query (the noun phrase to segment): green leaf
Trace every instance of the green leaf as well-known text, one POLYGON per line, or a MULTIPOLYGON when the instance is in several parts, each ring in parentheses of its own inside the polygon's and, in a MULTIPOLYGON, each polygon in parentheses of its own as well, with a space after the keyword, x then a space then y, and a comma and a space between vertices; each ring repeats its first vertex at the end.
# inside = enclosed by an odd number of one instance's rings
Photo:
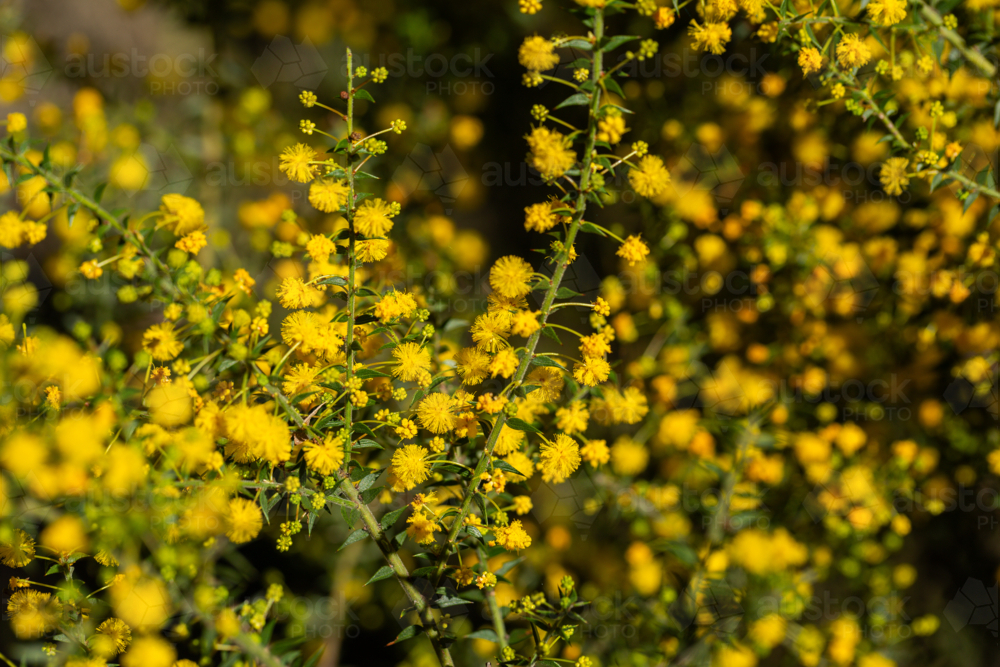
POLYGON ((347 281, 343 277, 339 276, 327 276, 327 277, 317 282, 316 284, 321 285, 328 285, 347 286, 347 281))
POLYGON ((364 89, 357 89, 354 94, 355 99, 360 99, 368 101, 374 103, 375 101, 371 95, 364 89))
POLYGON ((608 52, 630 41, 639 39, 640 37, 623 35, 619 35, 610 38, 605 45, 601 46, 601 51, 608 52))
POLYGON ((624 93, 619 85, 615 79, 609 77, 605 79, 605 84, 610 91, 618 95, 619 97, 624 98, 626 97, 624 93))
POLYGON ((593 224, 589 222, 583 222, 580 226, 580 230, 584 232, 597 234, 603 237, 606 236, 605 232, 593 224))
POLYGON ((552 358, 547 356, 538 355, 532 358, 532 365, 540 366, 555 367, 563 370, 567 370, 564 366, 552 358))
POLYGON ((591 100, 590 95, 583 93, 577 93, 567 98, 557 105, 554 109, 559 109, 567 106, 580 105, 585 106, 589 104, 591 100))
POLYGON ((370 369, 361 369, 355 372, 354 376, 361 379, 371 379, 373 378, 384 377, 388 378, 393 377, 391 375, 378 371, 370 369))
POLYGON ((586 40, 582 39, 573 39, 561 44, 561 47, 568 48, 573 48, 581 50, 588 51, 592 50, 592 46, 590 42, 586 40))
POLYGON ((582 296, 581 294, 572 290, 564 286, 559 288, 556 294, 557 298, 563 299, 582 296))
POLYGON ((338 548, 338 552, 339 551, 350 545, 363 539, 368 536, 367 530, 363 529, 358 529, 350 534, 343 544, 338 548))
POLYGON ((976 191, 969 195, 965 200, 963 210, 963 214, 966 213, 971 206, 976 200, 979 196, 980 192, 976 191))
POLYGON ((499 643, 499 639, 494 630, 487 628, 470 633, 463 638, 468 639, 483 639, 495 643, 499 643))
POLYGON ((497 460, 493 462, 494 468, 498 469, 525 477, 529 476, 519 471, 510 464, 505 461, 501 460, 497 460))
POLYGON ((393 641, 388 644, 390 646, 395 644, 412 638, 424 630, 423 626, 417 625, 412 625, 401 631, 393 641))
POLYGON ((506 425, 516 430, 539 434, 542 432, 524 420, 514 417, 506 419, 506 425))
POLYGON ((434 600, 433 604, 439 608, 445 608, 455 606, 473 604, 469 601, 458 597, 451 597, 443 594, 440 598, 434 600))
POLYGON ((409 505, 405 505, 402 507, 387 513, 380 519, 380 524, 384 530, 388 529, 394 525, 399 518, 409 507, 409 505))
POLYGON ((561 340, 558 335, 555 331, 553 327, 549 326, 544 326, 541 330, 543 334, 552 339, 561 345, 561 340))
POLYGON ((394 573, 392 567, 385 565, 380 568, 368 581, 365 585, 366 585, 392 577, 394 573))
POLYGON ((520 563, 525 560, 525 556, 520 556, 503 564, 496 572, 496 576, 504 576, 520 563))
POLYGON ((367 438, 363 438, 353 445, 352 449, 355 450, 371 448, 380 449, 384 449, 380 444, 373 440, 367 438))

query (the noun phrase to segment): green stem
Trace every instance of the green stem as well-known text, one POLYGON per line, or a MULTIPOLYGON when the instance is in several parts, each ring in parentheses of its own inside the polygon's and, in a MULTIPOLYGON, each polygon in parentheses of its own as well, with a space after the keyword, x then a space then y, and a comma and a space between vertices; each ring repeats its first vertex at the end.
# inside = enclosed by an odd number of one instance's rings
POLYGON ((443 667, 455 667, 448 648, 444 647, 441 642, 442 637, 431 607, 425 597, 413 585, 410 580, 410 573, 368 506, 363 503, 357 490, 349 478, 345 478, 341 484, 342 490, 358 511, 367 531, 381 551, 404 593, 416 609, 424 624, 424 633, 429 637, 443 667))
MULTIPOLYGON (((352 146, 347 155, 347 170, 349 190, 346 215, 348 224, 348 257, 349 271, 347 291, 348 314, 347 329, 345 338, 346 352, 346 376, 345 387, 348 387, 353 377, 354 354, 353 345, 353 336, 356 317, 356 307, 355 300, 356 292, 355 279, 356 257, 356 232, 354 226, 355 178, 354 168, 351 162, 354 152, 352 146)), ((352 51, 348 47, 347 56, 348 95, 346 116, 348 141, 353 133, 353 120, 354 100, 352 51)), ((344 445, 345 449, 344 461, 345 469, 351 457, 353 438, 353 406, 349 389, 345 394, 346 401, 344 427, 347 434, 344 445)))
POLYGON ((978 51, 969 47, 958 33, 944 26, 944 21, 940 14, 922 0, 918 0, 923 17, 939 29, 941 36, 954 46, 968 61, 972 63, 989 79, 993 79, 997 72, 996 67, 978 51))
MULTIPOLYGON (((535 351, 565 273, 569 265, 569 254, 585 213, 587 192, 591 173, 592 156, 596 142, 597 124, 597 114, 600 107, 600 85, 603 75, 603 54, 600 48, 604 33, 604 20, 603 9, 596 9, 594 16, 594 26, 595 44, 591 77, 593 88, 589 110, 587 139, 580 171, 581 175, 575 213, 566 235, 563 249, 556 259, 556 267, 540 310, 540 320, 541 328, 528 339, 522 359, 505 394, 518 387, 524 380, 532 363, 535 351)), ((458 515, 454 518, 445 546, 444 555, 439 563, 435 579, 435 588, 439 585, 447 565, 448 556, 456 543, 458 534, 469 511, 480 482, 480 476, 485 470, 492 456, 497 441, 507 417, 506 412, 500 412, 487 440, 484 453, 481 457, 471 478, 458 515)))
POLYGON ((149 249, 141 235, 129 229, 115 216, 106 210, 97 202, 75 189, 66 186, 62 178, 57 175, 34 164, 24 156, 14 151, 6 144, 0 144, 0 158, 6 161, 11 161, 26 169, 35 175, 43 178, 50 186, 88 210, 100 219, 105 220, 121 233, 126 240, 137 248, 146 257, 151 260, 164 277, 165 284, 175 296, 180 296, 180 291, 169 278, 170 272, 169 268, 149 249))
MULTIPOLYGON (((494 627, 494 631, 498 639, 501 653, 508 646, 504 619, 499 607, 496 597, 495 588, 489 588, 484 591, 486 599, 494 627)), ((485 564, 487 560, 485 552, 480 547, 479 552, 480 561, 485 564)))

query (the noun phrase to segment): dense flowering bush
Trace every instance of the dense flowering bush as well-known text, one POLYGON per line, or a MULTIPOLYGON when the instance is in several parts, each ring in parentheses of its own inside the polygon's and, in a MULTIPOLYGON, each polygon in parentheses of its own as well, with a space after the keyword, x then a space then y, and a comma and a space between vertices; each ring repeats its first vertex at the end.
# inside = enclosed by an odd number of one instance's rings
MULTIPOLYGON (((386 181, 417 117, 372 105, 398 81, 348 47, 339 98, 304 87, 297 137, 282 129, 277 168, 292 184, 239 205, 236 216, 252 245, 246 256, 225 253, 227 228, 207 202, 179 193, 164 193, 152 210, 116 206, 144 188, 149 166, 107 148, 139 145, 135 126, 110 127, 106 101, 93 87, 80 88, 65 111, 50 103, 7 115, 3 162, 0 466, 0 562, 11 571, 4 600, 9 628, 0 661, 73 666, 334 665, 358 635, 312 635, 302 601, 350 596, 369 632, 396 621, 383 654, 411 665, 758 665, 892 667, 948 655, 942 619, 996 629, 996 586, 979 597, 940 576, 921 548, 962 534, 937 516, 995 520, 1000 459, 996 253, 998 249, 996 155, 1000 140, 993 4, 940 2, 815 2, 578 0, 566 9, 520 0, 519 77, 537 100, 522 111, 527 163, 541 184, 515 224, 530 233, 530 249, 488 260, 486 242, 435 209, 408 212, 407 175, 386 181), (678 46, 667 34, 716 58, 746 44, 767 45, 787 66, 748 88, 727 73, 713 107, 682 104, 638 75, 678 46), (727 190, 719 155, 728 135, 740 161, 763 163, 756 182, 727 190), (42 250, 57 319, 36 319, 43 289, 32 263, 42 250), (618 266, 587 287, 582 279, 585 247, 618 266), (830 177, 830 159, 849 155, 867 180, 830 177), (461 282, 483 265, 479 299, 470 309, 461 282), (535 32, 535 15, 560 12, 552 37, 535 32), (318 564, 325 579, 303 591, 296 573, 318 564), (797 174, 763 159, 788 152, 797 174)), ((236 152, 256 150, 253 130, 271 101, 253 88, 229 107, 236 152)), ((451 126, 455 144, 474 146, 484 128, 467 115, 451 126)), ((24 32, 3 46, 8 63, 30 65, 24 32)), ((5 74, 0 99, 18 100, 24 80, 5 74)), ((264 2, 261 25, 285 5, 264 2)))

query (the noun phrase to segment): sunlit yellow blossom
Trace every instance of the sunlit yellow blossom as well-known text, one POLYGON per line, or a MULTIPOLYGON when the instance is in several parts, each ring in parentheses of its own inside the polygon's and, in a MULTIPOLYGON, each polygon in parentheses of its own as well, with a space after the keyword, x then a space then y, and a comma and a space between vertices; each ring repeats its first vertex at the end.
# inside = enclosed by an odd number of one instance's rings
POLYGON ((847 33, 837 45, 836 52, 839 63, 843 66, 849 68, 855 68, 864 66, 871 59, 871 52, 860 37, 855 33, 847 33))
POLYGON ((313 180, 318 172, 318 165, 310 163, 317 159, 314 149, 302 143, 285 148, 280 155, 279 168, 290 179, 299 183, 307 183, 313 180))
POLYGON ((404 381, 413 381, 428 373, 431 365, 431 360, 429 351, 418 343, 407 342, 399 345, 393 349, 392 354, 396 362, 392 370, 393 375, 404 381))
POLYGON ((821 69, 823 61, 823 57, 817 49, 812 47, 808 47, 800 50, 798 58, 798 63, 805 75, 817 72, 821 69))
POLYGON ((435 392, 422 399, 417 408, 417 416, 422 426, 433 433, 444 433, 454 429, 457 422, 456 407, 452 398, 443 393, 435 392))
POLYGON ((537 170, 546 179, 558 178, 571 168, 576 161, 576 154, 572 148, 570 140, 559 132, 543 127, 539 127, 534 129, 527 139, 531 153, 529 157, 529 164, 537 170))
POLYGON ((324 178, 314 181, 310 186, 308 198, 310 203, 317 209, 323 212, 330 213, 336 212, 347 203, 347 198, 349 194, 348 184, 341 180, 332 178, 324 178))
POLYGON ((900 22, 906 17, 906 0, 872 0, 867 7, 869 17, 876 23, 883 26, 890 26, 900 22))
POLYGON ((670 175, 661 158, 651 155, 646 155, 640 159, 636 167, 628 172, 629 181, 634 190, 640 195, 649 198, 655 197, 665 191, 670 182, 670 175))
POLYGON ((143 335, 143 348, 150 353, 156 361, 168 361, 174 359, 183 349, 183 343, 177 340, 174 325, 169 322, 165 322, 151 326, 143 335))
POLYGON ((518 51, 518 59, 521 65, 530 70, 537 71, 545 71, 554 68, 559 62, 559 56, 554 51, 554 45, 551 40, 536 35, 525 39, 518 51))
POLYGON ((724 53, 727 44, 733 35, 727 22, 707 22, 702 26, 693 20, 687 31, 692 38, 694 49, 705 50, 717 55, 724 53))
POLYGON ((235 543, 242 543, 250 541, 257 536, 263 525, 263 519, 259 507, 251 500, 244 498, 237 498, 230 501, 226 521, 226 536, 235 543))
POLYGON ((327 435, 322 442, 310 441, 304 446, 304 457, 310 470, 325 476, 330 475, 343 464, 345 453, 343 439, 337 436, 327 435))
POLYGON ((393 226, 392 217, 394 213, 392 207, 381 198, 366 199, 355 214, 354 222, 357 230, 366 237, 385 237, 393 226))
POLYGON ((539 468, 542 472, 543 480, 547 482, 560 483, 564 481, 579 467, 581 461, 578 444, 571 438, 563 434, 558 434, 553 443, 546 443, 541 446, 539 468))
POLYGON ((396 450, 392 458, 392 469, 403 490, 408 490, 424 481, 429 474, 430 467, 427 461, 428 451, 419 445, 407 445, 396 450))
POLYGON ((527 295, 531 290, 530 280, 533 273, 531 265, 520 257, 511 255, 500 258, 493 266, 490 273, 490 285, 502 295, 509 298, 519 298, 527 295))
POLYGON ((901 195, 903 191, 909 184, 909 178, 907 174, 907 168, 910 162, 906 158, 898 157, 894 157, 888 159, 882 166, 879 176, 882 185, 886 192, 891 195, 901 195))

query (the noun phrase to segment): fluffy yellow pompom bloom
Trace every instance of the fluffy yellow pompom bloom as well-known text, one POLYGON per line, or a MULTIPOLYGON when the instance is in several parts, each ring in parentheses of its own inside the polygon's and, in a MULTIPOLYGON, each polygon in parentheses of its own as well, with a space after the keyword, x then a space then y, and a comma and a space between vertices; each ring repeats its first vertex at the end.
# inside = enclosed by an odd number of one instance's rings
POLYGON ((25 226, 19 215, 14 211, 9 211, 0 216, 0 246, 13 249, 19 246, 24 242, 25 230, 25 226))
POLYGON ((531 544, 531 538, 524 529, 521 520, 515 520, 505 527, 494 528, 494 534, 496 538, 496 542, 509 551, 518 551, 528 548, 531 544))
POLYGON ((629 182, 637 194, 649 198, 656 197, 665 191, 670 182, 670 175, 661 158, 651 155, 646 155, 640 159, 636 167, 628 172, 629 182))
POLYGON ((541 446, 539 467, 542 472, 543 480, 547 482, 560 483, 564 481, 579 467, 581 461, 578 444, 571 438, 563 434, 558 434, 553 443, 546 443, 541 446))
POLYGON ((259 507, 251 500, 244 498, 234 498, 229 504, 226 520, 227 529, 225 534, 233 543, 243 543, 248 542, 257 536, 263 525, 263 518, 259 507))
POLYGON ((401 292, 394 290, 383 296, 375 308, 375 315, 384 323, 400 317, 409 317, 417 308, 417 303, 413 296, 407 292, 401 292))
POLYGON ((456 354, 457 372, 462 378, 464 385, 472 385, 477 384, 487 377, 490 368, 491 360, 488 353, 477 348, 463 348, 456 354))
POLYGON ((537 313, 526 310, 520 310, 513 315, 511 326, 511 333, 519 336, 526 337, 530 336, 540 329, 540 325, 538 321, 537 313))
POLYGON ((355 246, 358 259, 364 263, 370 263, 380 261, 387 256, 389 247, 389 241, 381 239, 370 239, 356 242, 355 246))
POLYGON ((801 50, 799 54, 798 63, 805 75, 817 72, 821 69, 823 61, 823 57, 817 49, 812 47, 808 47, 801 50))
POLYGON ((205 234, 201 231, 194 231, 182 237, 175 243, 175 247, 179 249, 192 254, 196 254, 207 245, 207 240, 205 234))
POLYGON ((290 309, 301 309, 316 306, 322 303, 323 295, 321 291, 314 287, 305 283, 302 279, 295 277, 290 277, 283 280, 277 292, 279 300, 283 307, 290 309))
POLYGON ((490 271, 490 285, 503 296, 514 299, 523 297, 530 293, 531 287, 530 282, 533 272, 531 265, 519 256, 511 255, 499 258, 490 271))
POLYGON ((117 655, 126 649, 131 642, 132 636, 130 627, 122 620, 118 618, 109 618, 98 626, 96 630, 98 634, 94 639, 101 637, 106 641, 96 643, 92 640, 95 653, 106 659, 117 655))
POLYGON ((174 325, 169 322, 165 322, 151 326, 143 335, 143 347, 156 361, 168 361, 174 359, 183 349, 183 343, 177 340, 174 325))
POLYGON ((313 235, 306 244, 306 251, 312 259, 318 262, 326 262, 331 254, 335 253, 336 245, 332 240, 323 235, 313 235))
POLYGON ((862 39, 856 33, 848 33, 844 37, 838 44, 836 50, 838 61, 842 66, 851 69, 863 66, 868 63, 871 57, 871 52, 862 39))
POLYGON ((14 633, 18 638, 25 639, 39 638, 55 626, 57 619, 56 613, 58 609, 54 602, 50 593, 44 593, 34 590, 18 590, 9 597, 7 604, 7 610, 14 633))
POLYGON ((161 200, 161 211, 164 215, 163 220, 164 226, 171 230, 176 236, 184 236, 196 231, 202 231, 207 228, 204 222, 204 211, 198 201, 179 194, 170 193, 163 196, 161 200))
POLYGON ((583 361, 575 363, 573 373, 574 378, 578 382, 593 387, 605 381, 609 377, 610 371, 610 366, 608 362, 602 358, 596 357, 584 357, 583 361))
POLYGON ((618 249, 616 255, 626 260, 631 266, 638 262, 644 260, 649 253, 649 248, 641 239, 638 235, 630 235, 618 249))
POLYGON ((342 465, 345 455, 343 438, 329 435, 321 442, 308 442, 304 448, 304 455, 306 463, 309 469, 321 475, 328 476, 342 465))
POLYGON ((525 208, 525 229, 529 231, 536 231, 542 233, 546 232, 554 227, 558 222, 559 216, 553 213, 552 203, 542 203, 534 204, 525 208))
POLYGON ((580 451, 583 459, 595 467, 607 463, 610 459, 610 451, 605 440, 589 440, 580 451))
POLYGON ((281 153, 279 161, 279 168, 290 180, 300 183, 308 183, 314 179, 318 171, 318 165, 311 163, 317 160, 315 149, 300 143, 293 146, 286 147, 281 153))
POLYGON ((518 367, 519 361, 514 351, 508 347, 500 350, 489 364, 489 370, 491 377, 495 377, 499 376, 505 378, 511 377, 518 367))
POLYGON ((25 566, 34 558, 35 552, 35 541, 29 534, 20 529, 14 529, 12 539, 8 542, 0 543, 0 561, 8 567, 17 568, 25 566))
POLYGON ((338 179, 324 178, 313 182, 310 186, 308 198, 310 203, 317 209, 323 212, 330 213, 336 212, 347 203, 349 192, 349 186, 343 181, 338 179))
POLYGON ((429 351, 418 343, 408 342, 399 345, 393 349, 392 355, 397 362, 391 370, 394 376, 404 381, 413 381, 429 373, 431 362, 429 351))
POLYGON ((453 399, 445 394, 436 392, 422 399, 417 408, 417 417, 423 427, 433 433, 440 434, 453 430, 456 424, 455 403, 453 399))
POLYGON ((534 129, 527 139, 531 153, 529 157, 529 164, 539 172, 546 179, 554 179, 561 176, 575 164, 577 155, 572 148, 570 139, 558 132, 544 127, 534 129))
POLYGON ((907 168, 909 163, 908 159, 900 157, 894 157, 888 159, 882 166, 879 177, 882 185, 887 194, 894 195, 901 195, 903 191, 909 184, 909 178, 907 174, 907 168))
POLYGON ((396 450, 392 458, 392 471, 403 490, 408 490, 423 482, 429 475, 430 467, 426 459, 429 453, 426 449, 418 445, 407 445, 396 450))
POLYGON ((693 21, 687 30, 692 39, 694 48, 700 50, 706 50, 713 54, 720 55, 725 51, 726 45, 732 37, 732 32, 727 22, 707 22, 703 25, 699 25, 697 21, 693 21))
POLYGON ((521 65, 529 70, 538 72, 553 69, 559 62, 559 57, 554 51, 555 46, 551 40, 536 35, 525 39, 518 51, 518 59, 521 65))
POLYGON ((470 329, 472 338, 480 349, 489 352, 494 352, 506 346, 506 339, 510 332, 509 318, 503 312, 491 312, 477 317, 470 329))
POLYGON ((883 26, 891 26, 903 20, 906 16, 906 0, 874 0, 868 4, 867 9, 869 17, 876 23, 883 26))
POLYGON ((261 458, 274 466, 289 460, 291 456, 291 434, 288 426, 281 418, 270 413, 263 405, 249 406, 240 404, 229 407, 224 414, 224 426, 229 442, 226 446, 226 454, 233 457, 239 462, 246 462, 261 458))
POLYGON ((364 202, 355 214, 354 223, 357 230, 366 237, 385 237, 393 226, 392 218, 394 211, 393 207, 382 199, 376 198, 364 202))

